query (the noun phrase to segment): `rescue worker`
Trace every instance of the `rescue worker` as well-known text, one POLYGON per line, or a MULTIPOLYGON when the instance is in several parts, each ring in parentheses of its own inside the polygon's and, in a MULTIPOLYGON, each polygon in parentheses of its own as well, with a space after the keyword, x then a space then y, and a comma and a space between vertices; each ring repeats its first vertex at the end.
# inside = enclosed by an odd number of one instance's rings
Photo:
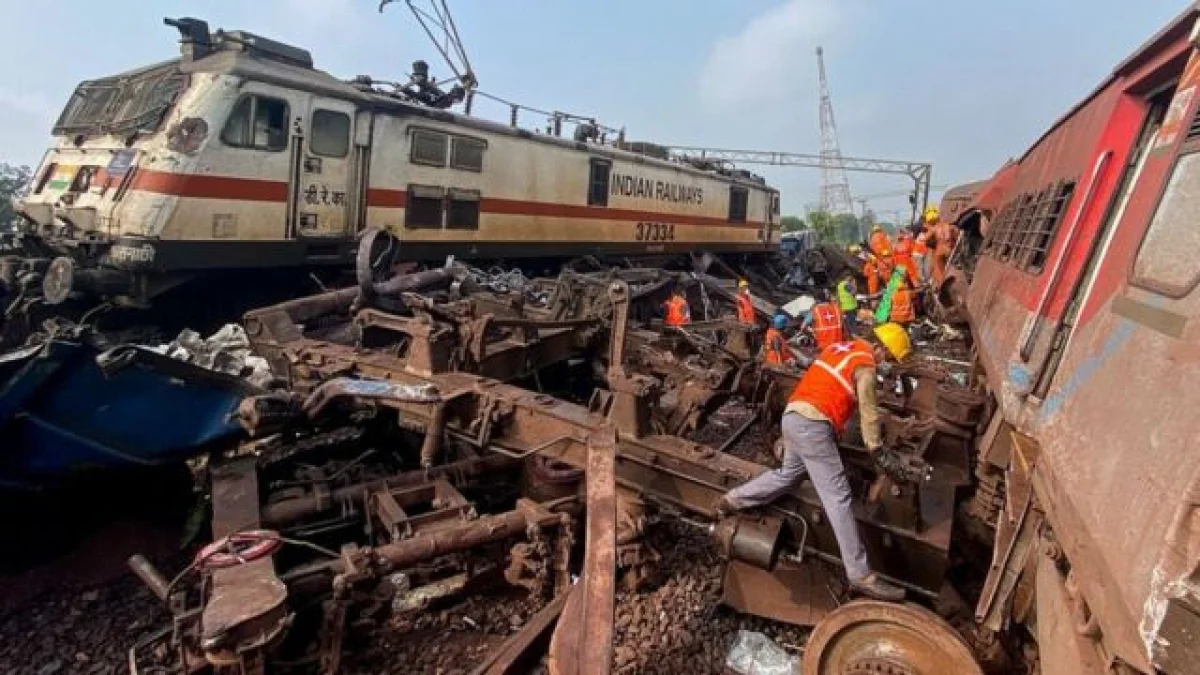
POLYGON ((792 391, 781 424, 785 449, 781 467, 764 473, 723 495, 714 506, 718 517, 731 513, 768 504, 791 490, 807 472, 820 499, 838 543, 841 558, 853 590, 877 599, 901 601, 905 592, 871 571, 852 507, 852 493, 836 443, 858 406, 863 439, 876 465, 887 475, 902 475, 902 461, 891 451, 883 448, 876 402, 876 364, 889 359, 902 362, 911 352, 909 337, 902 327, 888 323, 874 328, 874 344, 858 339, 833 344, 822 351, 792 391))
POLYGON ((809 315, 818 352, 835 343, 844 341, 841 313, 836 304, 823 297, 823 301, 813 306, 809 315))
POLYGON ((895 248, 894 255, 895 264, 897 269, 903 267, 910 286, 916 288, 920 284, 915 260, 913 254, 914 245, 911 233, 905 230, 899 234, 895 248))
POLYGON ((874 254, 880 258, 892 256, 892 244, 890 238, 880 225, 877 224, 872 226, 872 231, 869 242, 869 247, 874 254))
POLYGON ((744 279, 738 280, 738 292, 736 298, 737 317, 740 324, 747 325, 756 325, 756 315, 749 289, 749 283, 744 279))
POLYGON ((937 219, 937 209, 931 206, 922 217, 922 221, 918 224, 919 230, 913 245, 913 258, 917 268, 917 274, 919 281, 923 283, 930 278, 930 257, 928 253, 928 241, 931 235, 930 229, 926 223, 930 218, 937 219))
POLYGON ((853 274, 847 271, 836 287, 838 306, 843 318, 843 326, 846 340, 857 333, 857 315, 858 309, 857 288, 853 274))
POLYGON ((866 280, 868 295, 875 296, 880 291, 880 268, 877 257, 873 253, 868 253, 862 272, 866 280))
POLYGON ((948 261, 958 237, 958 228, 951 223, 942 221, 935 211, 933 218, 933 223, 926 222, 931 231, 930 244, 933 248, 932 259, 932 276, 935 287, 940 286, 945 277, 948 261))
POLYGON ((765 363, 777 365, 787 365, 795 362, 795 358, 782 332, 787 324, 787 317, 781 313, 772 317, 771 324, 766 333, 763 345, 763 359, 765 363))
POLYGON ((675 289, 672 294, 671 298, 663 304, 664 310, 664 325, 677 327, 686 325, 691 322, 689 306, 680 289, 675 289))

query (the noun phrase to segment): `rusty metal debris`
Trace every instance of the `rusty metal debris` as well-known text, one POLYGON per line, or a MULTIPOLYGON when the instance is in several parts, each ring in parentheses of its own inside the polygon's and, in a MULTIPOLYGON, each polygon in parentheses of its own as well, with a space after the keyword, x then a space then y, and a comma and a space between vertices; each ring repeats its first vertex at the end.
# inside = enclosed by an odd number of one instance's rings
MULTIPOLYGON (((135 672, 185 672, 197 663, 261 673, 272 662, 312 661, 325 673, 337 672, 347 635, 366 613, 409 612, 497 577, 545 603, 531 624, 492 654, 478 672, 508 672, 538 645, 552 673, 608 673, 613 662, 614 604, 620 577, 625 588, 638 588, 651 578, 659 556, 643 539, 649 523, 671 518, 705 527, 727 563, 722 602, 739 611, 814 626, 847 600, 832 531, 812 486, 805 484, 761 512, 714 523, 713 505, 721 493, 769 468, 724 452, 760 420, 777 420, 797 372, 756 363, 744 328, 722 318, 730 295, 711 277, 640 268, 562 273, 554 279, 487 280, 468 268, 452 267, 383 279, 368 275, 361 289, 330 292, 252 311, 244 318, 251 343, 286 387, 245 398, 237 417, 252 440, 212 461, 213 540, 239 563, 225 568, 200 559, 166 590, 145 570, 138 571, 173 608, 173 627, 153 650, 145 646, 129 658, 135 672), (675 286, 703 293, 712 303, 710 319, 678 329, 660 326, 654 308, 675 286), (715 448, 688 440, 722 404, 737 399, 753 412, 715 448), (249 530, 273 545, 251 559, 232 542, 249 530)), ((955 386, 938 363, 897 370, 881 386, 886 438, 899 456, 934 468, 932 479, 910 482, 881 475, 854 438, 843 439, 857 516, 876 569, 920 600, 939 597, 949 565, 957 493, 971 479, 969 444, 981 400, 955 386)))

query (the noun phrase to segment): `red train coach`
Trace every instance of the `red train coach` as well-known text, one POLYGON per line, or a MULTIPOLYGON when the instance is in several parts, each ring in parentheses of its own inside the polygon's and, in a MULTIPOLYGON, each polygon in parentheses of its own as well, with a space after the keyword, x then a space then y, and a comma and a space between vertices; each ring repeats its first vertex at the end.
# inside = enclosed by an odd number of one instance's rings
POLYGON ((1039 642, 1042 673, 1200 672, 1200 507, 1200 320, 1200 264, 1200 63, 1196 8, 1190 8, 1122 63, 1099 87, 1048 130, 1021 158, 1003 167, 956 219, 965 234, 956 259, 971 275, 965 303, 975 339, 979 372, 998 405, 980 447, 980 475, 1006 485, 1004 504, 996 519, 993 563, 977 609, 977 618, 993 630, 1024 622, 1039 642))

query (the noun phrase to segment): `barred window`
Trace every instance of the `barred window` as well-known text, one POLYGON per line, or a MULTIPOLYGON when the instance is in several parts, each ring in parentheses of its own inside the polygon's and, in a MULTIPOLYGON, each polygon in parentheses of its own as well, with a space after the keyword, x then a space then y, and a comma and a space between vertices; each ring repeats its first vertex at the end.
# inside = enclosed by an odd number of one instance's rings
POLYGON ((447 165, 447 144, 448 138, 447 134, 420 129, 412 130, 411 143, 411 152, 410 161, 415 164, 419 164, 442 167, 447 165))
POLYGON ((1021 259, 1023 269, 1036 274, 1042 271, 1057 230, 1064 217, 1074 191, 1075 182, 1060 182, 1055 186, 1047 190, 1048 197, 1046 203, 1024 243, 1024 253, 1021 259))

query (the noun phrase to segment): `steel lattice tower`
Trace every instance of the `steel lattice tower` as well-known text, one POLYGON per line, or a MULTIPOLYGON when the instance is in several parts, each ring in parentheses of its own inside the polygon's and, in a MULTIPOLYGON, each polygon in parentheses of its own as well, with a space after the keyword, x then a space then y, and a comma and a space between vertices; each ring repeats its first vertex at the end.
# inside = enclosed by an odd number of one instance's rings
POLYGON ((828 86, 824 64, 822 47, 818 46, 816 50, 819 74, 821 147, 820 160, 822 179, 820 197, 821 210, 831 214, 853 214, 853 206, 848 178, 845 171, 836 128, 830 92, 828 86))

